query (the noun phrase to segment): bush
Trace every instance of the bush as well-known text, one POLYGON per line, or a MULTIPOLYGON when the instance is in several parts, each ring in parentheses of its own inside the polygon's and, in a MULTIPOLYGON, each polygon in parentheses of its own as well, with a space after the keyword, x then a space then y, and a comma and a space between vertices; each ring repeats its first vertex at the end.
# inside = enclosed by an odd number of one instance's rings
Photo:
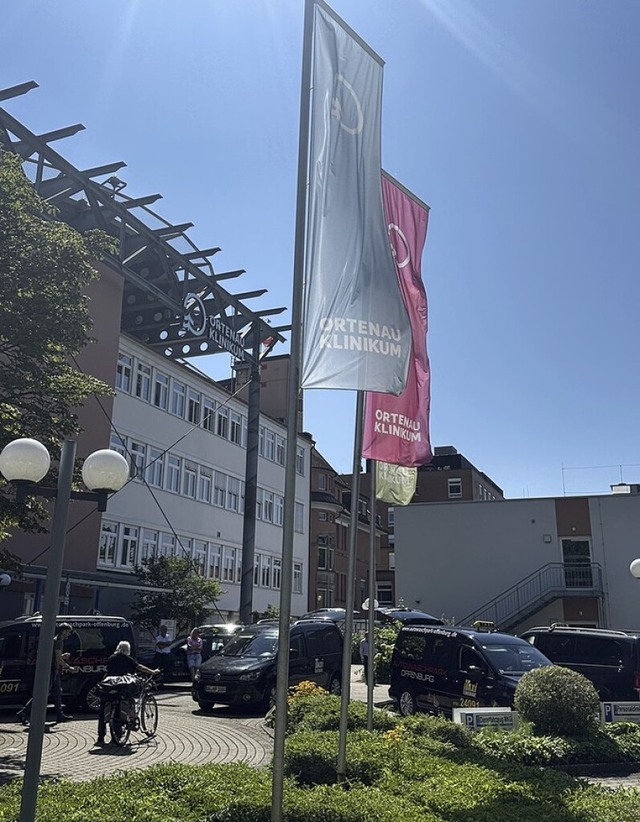
POLYGON ((514 706, 524 720, 531 723, 535 733, 543 735, 576 737, 590 733, 595 726, 599 711, 599 697, 592 683, 580 674, 567 668, 552 665, 529 671, 522 678, 516 689, 514 701, 514 706))
MULTIPOLYGON (((289 700, 289 711, 287 727, 287 735, 302 731, 312 730, 321 731, 339 730, 341 698, 324 693, 316 695, 301 695, 289 700)), ((348 730, 367 729, 367 707, 366 703, 358 701, 349 702, 347 726, 348 730)), ((374 709, 373 714, 373 726, 375 730, 383 731, 394 727, 398 721, 397 717, 384 710, 374 709)))
POLYGON ((465 748, 471 745, 471 734, 463 725, 455 723, 441 716, 433 716, 425 714, 417 714, 400 719, 400 726, 413 737, 418 738, 425 736, 440 741, 450 743, 459 748, 465 748))
MULTIPOLYGON (((285 749, 284 772, 287 777, 295 779, 297 783, 304 786, 325 784, 329 785, 337 783, 338 732, 300 731, 287 739, 285 749)), ((360 730, 350 732, 347 738, 346 779, 366 785, 371 785, 382 777, 387 762, 387 752, 385 747, 380 744, 380 737, 377 733, 360 730)))

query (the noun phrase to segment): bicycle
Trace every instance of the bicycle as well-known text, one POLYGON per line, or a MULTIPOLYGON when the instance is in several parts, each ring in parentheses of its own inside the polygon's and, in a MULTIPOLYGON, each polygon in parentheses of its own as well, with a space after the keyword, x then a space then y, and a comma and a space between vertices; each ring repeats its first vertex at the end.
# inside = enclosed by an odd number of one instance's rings
POLYGON ((142 731, 148 739, 155 736, 158 723, 158 706, 155 698, 152 693, 157 687, 152 675, 146 678, 138 676, 137 679, 140 685, 140 694, 135 697, 125 697, 118 693, 109 698, 105 705, 105 722, 109 727, 112 742, 119 747, 123 746, 128 742, 131 731, 142 731))

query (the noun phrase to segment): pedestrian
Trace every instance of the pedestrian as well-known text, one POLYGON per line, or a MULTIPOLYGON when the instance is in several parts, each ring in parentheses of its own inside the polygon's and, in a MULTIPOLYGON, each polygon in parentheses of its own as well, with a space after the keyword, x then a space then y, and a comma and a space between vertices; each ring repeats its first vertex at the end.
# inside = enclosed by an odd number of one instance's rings
MULTIPOLYGON (((52 663, 50 676, 48 697, 52 699, 55 707, 57 723, 69 721, 74 718, 64 713, 62 702, 62 691, 61 674, 63 670, 75 674, 79 669, 69 664, 70 654, 64 652, 64 644, 73 631, 73 627, 67 623, 63 623, 59 627, 54 639, 52 663)), ((33 696, 17 714, 23 724, 28 726, 33 696)))
POLYGON ((155 639, 155 650, 156 648, 154 663, 161 671, 164 679, 168 678, 170 671, 171 658, 170 657, 172 638, 166 625, 162 624, 160 627, 159 632, 155 639))
POLYGON ((191 682, 195 681, 195 675, 199 670, 202 663, 202 655, 203 641, 199 634, 199 630, 197 627, 192 630, 187 640, 186 657, 187 665, 191 678, 191 682))
MULTIPOLYGON (((117 646, 114 653, 108 659, 106 663, 106 676, 120 676, 142 672, 151 676, 160 673, 159 669, 153 670, 142 664, 137 662, 130 656, 131 652, 131 644, 127 641, 121 641, 117 646)), ((105 706, 110 697, 101 692, 98 722, 98 732, 97 745, 102 746, 105 742, 105 706)))
MULTIPOLYGON (((364 680, 368 685, 368 671, 370 650, 369 633, 366 632, 359 645, 359 653, 361 661, 363 665, 364 680)), ((375 677, 373 683, 375 686, 375 677)))

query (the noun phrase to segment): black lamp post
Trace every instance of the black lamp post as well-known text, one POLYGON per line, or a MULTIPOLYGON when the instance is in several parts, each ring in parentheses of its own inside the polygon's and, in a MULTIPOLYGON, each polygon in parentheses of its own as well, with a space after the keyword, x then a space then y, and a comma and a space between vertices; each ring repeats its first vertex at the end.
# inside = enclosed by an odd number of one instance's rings
POLYGON ((11 442, 0 452, 0 473, 9 481, 16 485, 16 499, 20 502, 31 496, 54 498, 55 502, 51 531, 50 559, 48 567, 34 682, 32 709, 21 799, 19 822, 33 822, 35 818, 51 667, 64 553, 69 502, 72 498, 96 502, 100 511, 105 511, 108 494, 121 489, 128 479, 129 469, 127 461, 117 452, 107 449, 96 451, 85 460, 82 470, 83 480, 89 491, 72 491, 72 482, 76 445, 75 441, 67 440, 62 444, 57 487, 51 488, 39 485, 49 469, 51 456, 43 444, 34 439, 22 438, 11 442))

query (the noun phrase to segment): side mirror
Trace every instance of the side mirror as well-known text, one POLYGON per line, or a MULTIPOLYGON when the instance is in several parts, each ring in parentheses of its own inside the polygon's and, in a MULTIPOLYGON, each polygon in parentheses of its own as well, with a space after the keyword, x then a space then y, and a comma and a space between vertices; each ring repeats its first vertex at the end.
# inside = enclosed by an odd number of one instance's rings
POLYGON ((481 668, 477 666, 471 665, 468 667, 467 674, 468 678, 473 682, 476 683, 482 680, 485 675, 485 671, 481 668))
POLYGON ((299 649, 295 648, 290 648, 289 651, 289 656, 290 660, 296 659, 300 657, 299 649))

